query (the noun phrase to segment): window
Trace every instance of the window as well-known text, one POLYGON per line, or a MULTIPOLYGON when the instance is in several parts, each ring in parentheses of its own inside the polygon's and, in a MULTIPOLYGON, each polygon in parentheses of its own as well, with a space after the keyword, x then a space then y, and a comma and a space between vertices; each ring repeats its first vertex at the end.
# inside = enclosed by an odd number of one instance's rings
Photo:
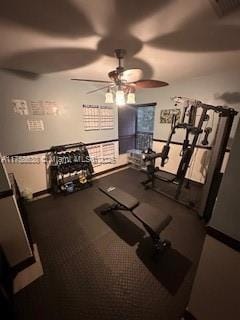
POLYGON ((119 126, 118 124, 119 132, 119 154, 125 153, 129 150, 134 149, 144 150, 152 147, 153 133, 154 126, 155 104, 156 103, 147 105, 138 105, 134 106, 126 105, 128 106, 119 107, 118 112, 118 116, 119 126))
POLYGON ((137 109, 137 118, 136 139, 136 149, 144 150, 152 147, 153 133, 154 127, 154 123, 155 107, 153 106, 147 106, 141 107, 140 105, 137 109))
POLYGON ((135 149, 136 126, 137 112, 137 111, 136 107, 128 106, 118 107, 118 119, 119 123, 118 127, 119 131, 119 153, 122 154, 127 152, 128 150, 135 149))

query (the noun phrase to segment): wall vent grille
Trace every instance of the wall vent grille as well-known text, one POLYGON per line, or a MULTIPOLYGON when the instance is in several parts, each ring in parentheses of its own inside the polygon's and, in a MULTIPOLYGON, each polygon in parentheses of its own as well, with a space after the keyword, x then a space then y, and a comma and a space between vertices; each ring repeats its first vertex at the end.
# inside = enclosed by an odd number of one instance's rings
POLYGON ((224 16, 234 11, 238 8, 240 7, 240 0, 210 0, 210 1, 218 15, 220 16, 224 16))

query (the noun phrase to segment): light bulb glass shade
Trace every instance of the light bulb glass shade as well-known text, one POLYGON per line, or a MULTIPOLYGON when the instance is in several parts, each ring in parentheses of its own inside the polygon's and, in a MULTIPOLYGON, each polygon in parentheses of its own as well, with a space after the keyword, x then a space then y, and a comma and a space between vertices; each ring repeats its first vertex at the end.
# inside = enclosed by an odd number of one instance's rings
POLYGON ((123 91, 121 90, 117 90, 116 93, 116 105, 118 106, 122 106, 126 104, 125 100, 125 96, 123 91))
POLYGON ((113 93, 111 92, 106 92, 105 97, 105 103, 114 103, 113 97, 113 93))
POLYGON ((129 92, 127 96, 127 104, 135 104, 136 103, 135 94, 134 92, 129 92))

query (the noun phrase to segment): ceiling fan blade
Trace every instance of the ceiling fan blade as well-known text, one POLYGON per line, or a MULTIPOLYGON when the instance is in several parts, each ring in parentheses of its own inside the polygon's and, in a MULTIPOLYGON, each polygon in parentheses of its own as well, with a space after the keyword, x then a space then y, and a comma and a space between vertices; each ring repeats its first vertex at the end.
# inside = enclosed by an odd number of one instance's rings
POLYGON ((72 78, 71 80, 75 81, 90 82, 106 83, 111 83, 111 81, 106 81, 108 80, 104 81, 106 80, 98 80, 84 79, 72 78))
POLYGON ((135 82, 139 81, 142 77, 143 75, 143 71, 141 69, 137 68, 131 68, 133 69, 128 69, 124 70, 121 74, 121 79, 127 82, 135 82))
POLYGON ((152 88, 163 87, 169 85, 168 83, 162 81, 156 80, 146 79, 148 80, 141 80, 134 82, 134 83, 137 89, 138 88, 152 88))
POLYGON ((92 90, 86 93, 87 94, 91 94, 96 92, 99 91, 103 90, 107 88, 112 87, 112 85, 108 85, 100 88, 98 88, 94 90, 92 90))

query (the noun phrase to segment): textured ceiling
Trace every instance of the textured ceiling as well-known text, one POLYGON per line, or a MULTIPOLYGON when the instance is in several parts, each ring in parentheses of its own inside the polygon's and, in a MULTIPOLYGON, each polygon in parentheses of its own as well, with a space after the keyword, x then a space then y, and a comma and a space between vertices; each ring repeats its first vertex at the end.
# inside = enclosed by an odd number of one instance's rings
POLYGON ((240 14, 239 10, 220 18, 208 0, 89 0, 9 0, 0 2, 0 67, 37 73, 49 73, 60 76, 107 80, 107 72, 115 68, 116 62, 112 56, 113 48, 125 48, 128 52, 125 63, 126 67, 141 67, 144 71, 144 76, 171 82, 178 79, 198 76, 228 69, 240 69, 240 14))

